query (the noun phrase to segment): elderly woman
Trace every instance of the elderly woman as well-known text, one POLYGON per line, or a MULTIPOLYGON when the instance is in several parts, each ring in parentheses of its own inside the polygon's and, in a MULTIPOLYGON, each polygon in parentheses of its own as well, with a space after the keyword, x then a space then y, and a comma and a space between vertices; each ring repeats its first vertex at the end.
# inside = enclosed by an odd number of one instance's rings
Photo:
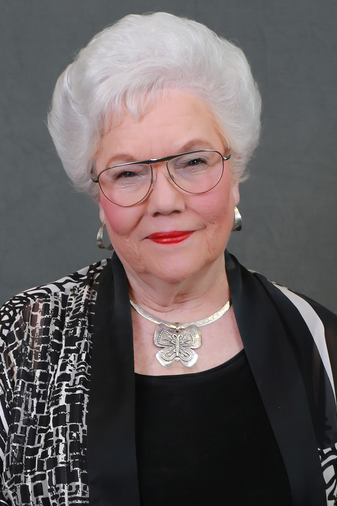
POLYGON ((111 260, 96 263, 56 282, 27 291, 13 298, 2 309, 0 381, 1 389, 0 443, 2 464, 0 505, 157 505, 330 506, 336 503, 337 432, 334 375, 337 364, 337 318, 323 307, 244 269, 225 249, 232 230, 242 228, 239 212, 239 184, 259 137, 260 97, 243 52, 199 23, 162 13, 143 16, 129 16, 97 35, 58 79, 49 118, 49 129, 65 169, 77 188, 85 190, 97 201, 102 224, 96 242, 104 247, 103 232, 105 225, 114 251, 111 260))

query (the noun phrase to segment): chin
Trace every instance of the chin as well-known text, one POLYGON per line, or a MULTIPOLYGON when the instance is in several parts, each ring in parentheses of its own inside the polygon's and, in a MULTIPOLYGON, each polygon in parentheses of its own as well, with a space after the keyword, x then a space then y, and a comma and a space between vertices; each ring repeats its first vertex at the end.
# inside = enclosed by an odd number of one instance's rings
POLYGON ((205 268, 213 262, 207 259, 201 260, 201 258, 195 258, 191 255, 181 256, 180 254, 179 258, 175 258, 172 256, 168 256, 152 263, 149 267, 149 274, 156 277, 161 280, 173 284, 177 284, 196 277, 196 276, 200 275, 205 268))

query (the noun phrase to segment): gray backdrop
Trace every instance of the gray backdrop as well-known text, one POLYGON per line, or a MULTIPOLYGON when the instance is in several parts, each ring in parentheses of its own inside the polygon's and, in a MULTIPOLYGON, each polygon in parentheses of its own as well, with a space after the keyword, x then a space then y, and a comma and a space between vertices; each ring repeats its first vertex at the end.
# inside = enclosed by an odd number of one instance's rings
POLYGON ((336 312, 337 302, 336 166, 337 98, 336 92, 337 16, 337 0, 227 0, 186 0, 127 0, 123 2, 115 0, 0 0, 0 167, 1 175, 0 198, 0 303, 23 289, 53 280, 106 256, 96 248, 95 238, 99 223, 96 205, 86 196, 75 192, 67 180, 57 157, 45 125, 46 114, 56 79, 77 52, 95 33, 126 14, 162 10, 194 18, 237 43, 246 53, 261 91, 263 100, 263 127, 261 143, 251 164, 251 177, 241 188, 241 210, 244 222, 243 230, 231 238, 229 247, 247 267, 260 271, 272 279, 310 296, 336 312))

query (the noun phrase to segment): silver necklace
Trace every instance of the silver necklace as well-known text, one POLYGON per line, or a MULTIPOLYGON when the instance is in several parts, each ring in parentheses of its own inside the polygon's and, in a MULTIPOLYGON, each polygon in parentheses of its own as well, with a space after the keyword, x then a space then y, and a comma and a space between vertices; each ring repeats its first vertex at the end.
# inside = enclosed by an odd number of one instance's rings
POLYGON ((154 344, 162 349, 156 353, 156 357, 160 364, 165 367, 169 366, 176 361, 180 361, 185 366, 190 368, 198 361, 198 355, 194 350, 201 346, 201 333, 199 328, 214 322, 220 318, 228 311, 232 303, 230 298, 221 309, 212 315, 204 319, 190 323, 172 323, 156 318, 145 311, 131 300, 130 303, 137 313, 146 319, 158 325, 154 333, 154 344))

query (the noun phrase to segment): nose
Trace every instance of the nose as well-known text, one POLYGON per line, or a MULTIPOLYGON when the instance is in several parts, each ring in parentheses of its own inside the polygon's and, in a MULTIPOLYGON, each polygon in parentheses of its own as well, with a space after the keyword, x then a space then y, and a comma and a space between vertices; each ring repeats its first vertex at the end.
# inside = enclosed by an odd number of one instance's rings
POLYGON ((148 212, 153 215, 158 214, 163 214, 167 215, 176 212, 182 212, 185 208, 185 200, 181 190, 173 183, 167 170, 165 163, 163 163, 154 168, 153 169, 154 178, 153 187, 148 198, 148 212))

